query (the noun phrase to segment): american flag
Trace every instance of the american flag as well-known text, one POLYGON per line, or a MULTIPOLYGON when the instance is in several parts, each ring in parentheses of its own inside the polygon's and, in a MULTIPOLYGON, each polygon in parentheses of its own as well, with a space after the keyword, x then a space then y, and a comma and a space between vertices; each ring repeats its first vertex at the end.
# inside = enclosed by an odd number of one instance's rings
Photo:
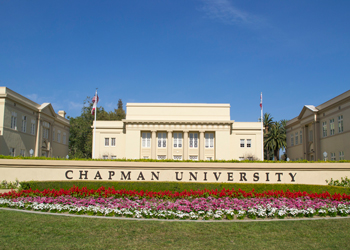
POLYGON ((95 95, 92 100, 93 104, 93 109, 92 107, 91 114, 94 115, 95 113, 95 109, 96 111, 97 104, 99 100, 99 98, 97 94, 97 89, 95 95))

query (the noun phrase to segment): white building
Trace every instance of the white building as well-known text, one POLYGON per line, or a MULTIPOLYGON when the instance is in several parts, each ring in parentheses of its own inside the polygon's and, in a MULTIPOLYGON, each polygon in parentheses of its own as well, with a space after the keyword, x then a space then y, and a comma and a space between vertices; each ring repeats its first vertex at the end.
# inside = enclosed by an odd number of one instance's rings
POLYGON ((118 158, 135 159, 151 159, 200 160, 226 160, 261 159, 262 146, 261 139, 261 122, 236 122, 230 119, 230 104, 188 104, 166 103, 127 103, 126 108, 126 119, 119 121, 96 121, 95 158, 114 159, 118 158))

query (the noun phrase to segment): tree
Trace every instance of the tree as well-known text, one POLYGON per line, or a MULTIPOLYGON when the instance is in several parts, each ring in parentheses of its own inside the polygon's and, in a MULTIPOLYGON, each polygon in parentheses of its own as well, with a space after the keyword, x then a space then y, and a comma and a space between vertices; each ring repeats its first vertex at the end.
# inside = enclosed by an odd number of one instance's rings
MULTIPOLYGON (((264 113, 263 122, 265 128, 264 131, 264 137, 268 134, 269 130, 273 124, 274 123, 273 118, 270 114, 271 113, 264 113)), ((270 160, 270 149, 269 151, 268 147, 264 147, 264 149, 266 157, 265 159, 270 160)))
POLYGON ((110 120, 120 120, 125 119, 126 115, 125 110, 123 108, 123 103, 121 99, 118 100, 118 106, 117 104, 118 109, 114 109, 114 112, 111 111, 110 114, 110 120))
MULTIPOLYGON (((93 104, 90 97, 87 97, 84 101, 84 105, 81 112, 81 115, 74 118, 72 117, 67 117, 70 122, 69 153, 70 158, 92 158, 92 128, 94 117, 91 113, 92 108, 93 104)), ((121 99, 119 99, 118 104, 118 109, 114 109, 114 111, 109 112, 105 111, 103 107, 96 107, 96 120, 120 120, 125 118, 125 113, 121 99)))
POLYGON ((269 127, 269 131, 265 136, 264 143, 264 147, 268 149, 273 151, 274 159, 276 161, 278 160, 279 154, 279 150, 281 149, 285 149, 286 147, 286 137, 285 128, 282 122, 274 122, 270 128, 269 127))

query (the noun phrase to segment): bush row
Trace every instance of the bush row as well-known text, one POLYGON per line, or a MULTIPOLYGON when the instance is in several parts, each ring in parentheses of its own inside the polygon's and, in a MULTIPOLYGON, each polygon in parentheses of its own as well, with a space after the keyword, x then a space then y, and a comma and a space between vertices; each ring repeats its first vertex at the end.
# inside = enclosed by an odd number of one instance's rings
POLYGON ((175 191, 180 192, 186 190, 202 190, 206 189, 211 190, 215 190, 230 189, 234 188, 236 190, 240 189, 244 191, 249 192, 254 189, 258 193, 271 190, 294 191, 304 191, 310 193, 321 193, 327 191, 331 194, 337 193, 344 194, 350 194, 350 187, 339 187, 331 186, 313 185, 291 184, 263 184, 229 183, 196 183, 174 182, 126 182, 104 181, 30 181, 28 182, 20 182, 21 188, 26 190, 30 189, 42 191, 46 189, 53 189, 57 190, 64 189, 69 189, 75 186, 81 188, 85 187, 88 189, 97 189, 103 186, 106 188, 113 187, 117 190, 126 189, 124 190, 147 191, 152 191, 156 192, 169 190, 175 192, 175 191))
POLYGON ((96 159, 76 158, 68 159, 64 158, 60 158, 40 157, 28 157, 16 156, 14 157, 10 156, 0 155, 0 159, 21 159, 44 160, 67 160, 90 161, 119 161, 142 162, 195 162, 193 163, 200 162, 205 162, 212 163, 210 162, 222 163, 326 163, 349 163, 350 161, 350 160, 330 161, 322 161, 324 160, 316 161, 299 160, 297 161, 270 161, 272 160, 257 161, 243 160, 245 161, 233 160, 212 160, 208 161, 198 160, 200 161, 184 160, 182 161, 170 159, 163 160, 151 159, 124 159, 126 158, 119 159, 96 159))

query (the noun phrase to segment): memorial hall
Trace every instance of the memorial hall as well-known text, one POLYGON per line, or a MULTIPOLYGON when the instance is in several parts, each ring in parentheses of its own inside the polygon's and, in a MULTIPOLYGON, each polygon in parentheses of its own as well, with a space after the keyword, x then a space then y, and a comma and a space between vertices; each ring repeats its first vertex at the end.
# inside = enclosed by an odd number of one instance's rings
POLYGON ((180 160, 237 160, 260 160, 262 149, 261 122, 237 122, 230 119, 230 104, 196 104, 174 103, 127 103, 126 108, 126 118, 121 121, 96 121, 92 127, 96 126, 94 158, 111 159, 123 158, 130 159, 154 159, 163 160, 167 159, 180 160))

